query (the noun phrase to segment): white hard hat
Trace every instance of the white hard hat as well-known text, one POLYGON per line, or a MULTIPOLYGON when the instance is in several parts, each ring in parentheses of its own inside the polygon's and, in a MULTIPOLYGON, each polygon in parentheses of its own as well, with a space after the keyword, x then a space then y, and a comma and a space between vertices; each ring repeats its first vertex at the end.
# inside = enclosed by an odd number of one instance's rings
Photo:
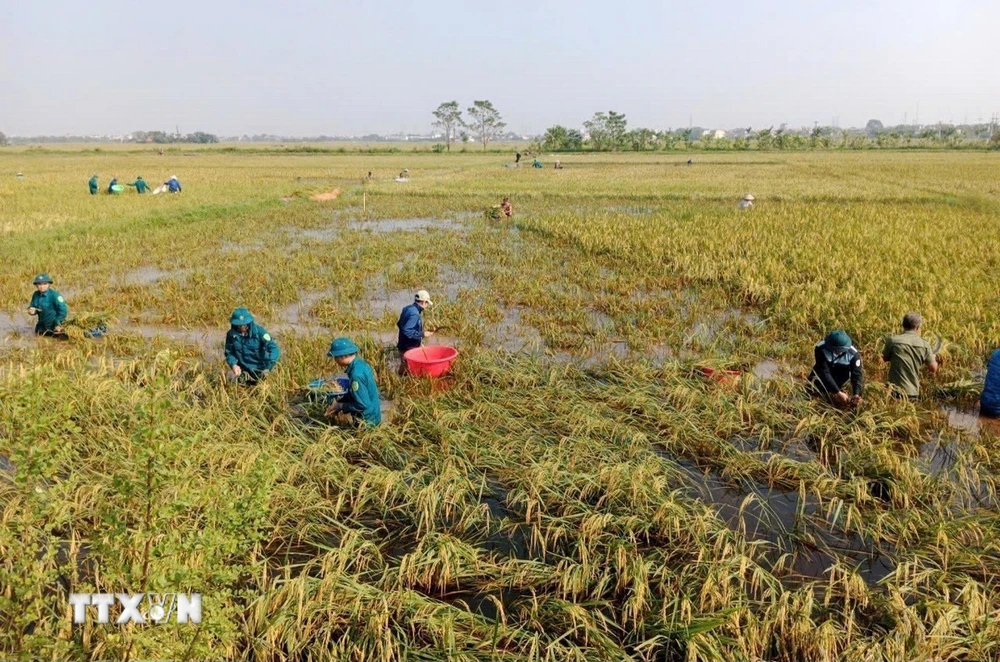
POLYGON ((415 301, 421 302, 425 302, 430 305, 432 305, 432 303, 429 292, 425 290, 421 290, 416 293, 415 297, 415 301))

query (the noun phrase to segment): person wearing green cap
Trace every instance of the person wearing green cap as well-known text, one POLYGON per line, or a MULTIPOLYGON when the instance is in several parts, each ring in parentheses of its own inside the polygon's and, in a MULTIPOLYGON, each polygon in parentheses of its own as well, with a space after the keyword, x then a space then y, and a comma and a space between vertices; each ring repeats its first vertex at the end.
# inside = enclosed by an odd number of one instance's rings
POLYGON ((94 174, 90 179, 88 183, 91 196, 92 195, 96 195, 99 189, 98 180, 98 175, 94 174))
POLYGON ((37 317, 35 333, 41 335, 63 335, 63 330, 62 326, 68 314, 68 308, 63 297, 55 290, 51 288, 53 281, 49 274, 43 273, 35 277, 33 281, 37 291, 32 296, 27 312, 29 316, 37 317))
POLYGON ((371 426, 378 426, 381 422, 381 401, 373 370, 367 362, 357 356, 358 348, 352 341, 346 338, 337 338, 331 344, 328 354, 340 367, 344 369, 350 384, 347 394, 340 400, 332 403, 325 412, 326 417, 332 418, 339 412, 347 413, 357 422, 363 421, 371 426))
POLYGON ((230 319, 231 328, 227 333, 225 343, 225 359, 234 378, 250 385, 255 384, 274 368, 280 356, 279 346, 264 328, 256 324, 253 315, 244 307, 234 309, 230 319))
POLYGON ((812 395, 828 399, 833 405, 843 408, 860 406, 862 400, 861 395, 863 384, 862 362, 858 350, 854 347, 850 338, 844 331, 838 330, 832 332, 814 348, 815 364, 809 376, 808 389, 812 395), (849 380, 851 384, 852 397, 843 390, 849 380))
POLYGON ((136 181, 131 183, 128 183, 125 185, 136 188, 138 194, 142 194, 149 190, 149 186, 142 176, 137 176, 136 181))

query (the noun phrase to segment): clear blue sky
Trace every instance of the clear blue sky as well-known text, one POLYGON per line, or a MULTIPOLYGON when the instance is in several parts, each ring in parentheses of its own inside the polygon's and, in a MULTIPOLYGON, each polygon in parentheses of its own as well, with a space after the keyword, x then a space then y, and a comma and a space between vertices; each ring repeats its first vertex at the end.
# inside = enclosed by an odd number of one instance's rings
POLYGON ((300 135, 428 131, 436 104, 455 99, 465 108, 475 99, 491 99, 514 131, 536 133, 555 123, 578 127, 598 109, 625 112, 631 125, 660 129, 694 125, 713 127, 828 124, 837 116, 841 126, 862 125, 871 117, 896 124, 919 113, 920 122, 979 120, 999 111, 1000 0, 688 1, 510 0, 506 2, 368 0, 216 0, 134 3, 5 0, 0 11, 0 131, 10 134, 119 133, 142 129, 300 135))

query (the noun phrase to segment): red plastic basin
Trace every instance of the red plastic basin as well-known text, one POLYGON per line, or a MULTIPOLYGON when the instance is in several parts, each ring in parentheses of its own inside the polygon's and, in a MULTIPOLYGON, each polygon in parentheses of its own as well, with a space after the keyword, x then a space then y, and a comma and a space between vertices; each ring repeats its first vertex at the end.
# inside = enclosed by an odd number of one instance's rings
POLYGON ((457 349, 449 346, 439 345, 441 346, 428 346, 411 349, 403 354, 403 358, 406 362, 410 374, 415 376, 440 377, 448 372, 458 355, 457 349))

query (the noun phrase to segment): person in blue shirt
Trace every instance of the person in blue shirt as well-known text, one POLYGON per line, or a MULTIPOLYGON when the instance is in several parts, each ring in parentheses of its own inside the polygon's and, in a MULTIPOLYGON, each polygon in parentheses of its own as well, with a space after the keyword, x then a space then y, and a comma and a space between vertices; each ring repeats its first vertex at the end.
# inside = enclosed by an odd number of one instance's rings
POLYGON ((99 188, 98 175, 94 174, 88 183, 91 196, 92 195, 97 195, 99 188))
POLYGON ((328 354, 345 372, 349 381, 348 391, 341 399, 332 403, 324 413, 328 419, 341 412, 349 414, 355 423, 365 423, 370 426, 378 426, 381 422, 381 401, 373 370, 367 362, 357 356, 359 349, 352 341, 346 338, 337 338, 331 344, 328 354))
POLYGON ((432 304, 429 293, 425 290, 419 290, 415 296, 414 303, 410 304, 403 308, 397 322, 398 334, 397 348, 401 356, 401 361, 399 375, 407 375, 406 361, 402 357, 405 352, 421 346, 423 339, 432 336, 433 332, 423 330, 422 312, 432 304))
POLYGON ((255 384, 274 368, 280 356, 279 346, 265 329, 256 324, 253 315, 245 308, 234 309, 230 319, 231 328, 227 333, 225 343, 225 359, 235 380, 251 385, 255 384))
POLYGON ((115 192, 112 188, 118 184, 117 179, 118 178, 112 178, 108 186, 107 193, 110 194, 114 194, 115 192))
POLYGON ((180 183, 177 179, 176 175, 172 175, 170 179, 164 184, 167 188, 168 192, 172 193, 181 192, 182 190, 180 183))
POLYGON ((1000 418, 1000 348, 993 351, 987 365, 987 371, 984 385, 980 400, 980 415, 993 418, 1000 418))

